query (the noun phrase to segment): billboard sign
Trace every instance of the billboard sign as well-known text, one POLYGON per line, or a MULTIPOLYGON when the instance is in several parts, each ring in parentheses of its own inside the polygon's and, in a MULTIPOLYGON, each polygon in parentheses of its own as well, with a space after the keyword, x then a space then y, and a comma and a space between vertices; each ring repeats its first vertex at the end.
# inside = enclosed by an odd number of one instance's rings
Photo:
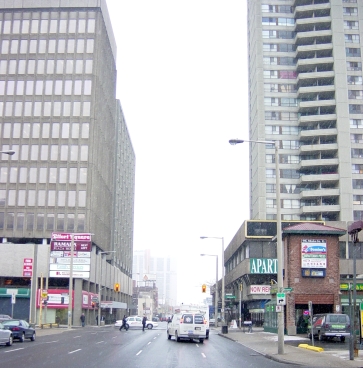
POLYGON ((51 251, 70 251, 71 249, 72 235, 74 242, 74 251, 91 252, 92 247, 91 234, 73 233, 63 233, 53 232, 51 238, 51 251))
POLYGON ((327 265, 327 244, 326 240, 316 239, 306 239, 301 241, 301 268, 313 268, 326 269, 327 265))

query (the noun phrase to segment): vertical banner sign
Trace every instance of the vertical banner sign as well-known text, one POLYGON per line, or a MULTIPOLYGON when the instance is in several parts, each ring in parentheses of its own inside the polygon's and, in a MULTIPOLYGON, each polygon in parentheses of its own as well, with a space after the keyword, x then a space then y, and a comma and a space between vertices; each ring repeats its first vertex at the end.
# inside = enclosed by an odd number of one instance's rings
POLYGON ((33 259, 31 258, 24 258, 23 263, 23 277, 32 277, 33 271, 33 259))
POLYGON ((301 240, 301 268, 327 268, 327 245, 326 240, 312 239, 301 240))

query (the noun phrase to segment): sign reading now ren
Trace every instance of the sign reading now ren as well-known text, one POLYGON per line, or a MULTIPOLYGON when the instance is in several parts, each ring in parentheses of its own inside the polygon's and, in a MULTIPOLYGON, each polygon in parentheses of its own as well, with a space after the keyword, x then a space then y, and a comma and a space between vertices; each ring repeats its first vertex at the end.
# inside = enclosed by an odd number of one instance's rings
POLYGON ((253 274, 277 274, 277 259, 261 258, 251 258, 250 261, 250 273, 253 274))

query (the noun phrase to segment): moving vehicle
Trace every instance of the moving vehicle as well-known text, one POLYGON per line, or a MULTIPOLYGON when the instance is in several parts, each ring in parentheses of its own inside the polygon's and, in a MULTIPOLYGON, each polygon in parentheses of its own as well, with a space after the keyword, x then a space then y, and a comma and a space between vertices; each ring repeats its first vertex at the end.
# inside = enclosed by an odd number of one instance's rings
POLYGON ((182 304, 177 308, 175 310, 176 313, 188 313, 186 312, 193 313, 199 313, 203 314, 205 322, 206 328, 206 339, 210 338, 209 337, 210 324, 209 317, 209 306, 207 305, 202 305, 186 304, 182 304))
MULTIPOLYGON (((144 317, 136 316, 131 316, 126 318, 127 324, 130 329, 134 329, 141 328, 142 330, 142 318, 144 317)), ((151 329, 155 327, 158 327, 158 323, 155 321, 151 321, 147 320, 146 323, 145 327, 149 329, 151 329)), ((114 326, 117 327, 121 327, 122 323, 122 320, 117 320, 114 326)))
POLYGON ((344 342, 346 337, 350 336, 350 323, 349 316, 345 314, 330 313, 326 314, 317 314, 313 316, 313 330, 309 325, 308 332, 308 337, 311 338, 313 332, 314 337, 317 337, 319 341, 337 338, 344 342))
POLYGON ((7 346, 11 346, 13 343, 13 336, 12 332, 8 329, 7 330, 1 322, 0 325, 0 344, 6 344, 7 346))
POLYGON ((35 341, 36 334, 35 329, 30 326, 25 320, 13 319, 11 320, 7 320, 2 322, 5 328, 11 331, 13 335, 13 339, 17 339, 21 342, 25 342, 23 341, 28 338, 32 341, 35 341))
POLYGON ((167 328, 167 336, 169 341, 173 335, 178 343, 183 339, 188 339, 190 340, 199 339, 199 343, 203 343, 206 338, 206 322, 202 313, 179 313, 174 315, 173 316, 171 322, 168 323, 167 328))

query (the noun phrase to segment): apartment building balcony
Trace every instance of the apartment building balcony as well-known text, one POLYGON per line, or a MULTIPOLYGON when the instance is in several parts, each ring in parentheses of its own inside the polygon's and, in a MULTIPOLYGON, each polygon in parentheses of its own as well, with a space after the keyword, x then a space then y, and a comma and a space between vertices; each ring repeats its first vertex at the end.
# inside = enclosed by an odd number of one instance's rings
POLYGON ((305 184, 313 182, 325 182, 338 181, 339 179, 339 174, 337 173, 330 173, 332 174, 327 173, 325 174, 318 174, 306 175, 302 175, 300 178, 300 182, 301 184, 305 184))
POLYGON ((325 43, 323 44, 317 44, 301 45, 297 46, 295 56, 298 60, 300 57, 304 58, 305 53, 314 52, 319 52, 330 51, 334 48, 332 43, 325 43))
MULTIPOLYGON (((330 13, 330 8, 329 10, 320 16, 316 17, 312 16, 302 17, 301 16, 295 17, 295 31, 298 32, 302 32, 311 31, 311 27, 318 28, 319 30, 319 26, 324 28, 328 28, 331 23, 332 19, 329 13, 330 13)), ((310 16, 313 13, 309 12, 310 16)))
POLYGON ((336 128, 332 128, 330 129, 320 129, 302 130, 300 132, 300 138, 314 137, 321 136, 335 136, 339 133, 338 132, 336 128))
POLYGON ((325 3, 321 3, 317 4, 313 3, 313 1, 308 2, 306 1, 296 0, 294 4, 295 8, 295 15, 294 13, 295 18, 300 17, 298 18, 305 17, 308 15, 311 16, 311 13, 317 11, 325 11, 330 10, 330 5, 329 0, 325 3), (306 13, 311 12, 308 14, 306 13))
POLYGON ((328 166, 326 165, 338 166, 339 162, 339 159, 337 158, 331 158, 329 159, 321 159, 301 160, 300 163, 300 168, 316 167, 321 166, 328 166))
POLYGON ((325 70, 329 70, 334 63, 334 61, 333 57, 314 57, 316 58, 311 58, 299 59, 296 64, 296 70, 298 73, 303 72, 308 72, 314 69, 316 69, 313 71, 318 71, 324 68, 325 70))
POLYGON ((296 46, 303 45, 322 44, 326 44, 331 43, 332 39, 332 31, 330 30, 311 30, 313 31, 301 32, 297 32, 294 41, 296 46))
POLYGON ((299 125, 303 126, 304 125, 309 125, 313 122, 328 121, 336 121, 337 117, 336 113, 328 113, 326 114, 299 114, 299 120, 298 118, 299 125))
POLYGON ((302 188, 301 187, 300 198, 303 199, 313 198, 320 197, 329 197, 338 196, 340 195, 340 191, 339 188, 334 189, 330 189, 322 188, 314 190, 305 190, 302 188))
POLYGON ((299 104, 299 108, 306 109, 320 108, 330 106, 336 106, 336 100, 334 99, 331 99, 327 100, 318 100, 304 101, 300 101, 299 104))
POLYGON ((337 150, 338 148, 338 144, 336 143, 326 143, 328 144, 321 143, 318 143, 314 144, 300 145, 300 153, 318 152, 323 151, 328 151, 337 150))
POLYGON ((313 71, 309 72, 299 73, 296 80, 297 82, 298 83, 302 81, 310 79, 329 78, 333 78, 335 77, 335 73, 333 70, 330 70, 326 71, 313 71))
POLYGON ((339 212, 340 210, 340 205, 319 205, 313 206, 315 205, 311 206, 302 206, 302 212, 305 213, 318 213, 325 212, 323 213, 335 212, 339 212))
POLYGON ((334 84, 330 84, 332 85, 313 85, 301 87, 298 88, 297 95, 300 99, 304 97, 304 95, 311 94, 316 94, 324 92, 335 92, 335 88, 334 84))

